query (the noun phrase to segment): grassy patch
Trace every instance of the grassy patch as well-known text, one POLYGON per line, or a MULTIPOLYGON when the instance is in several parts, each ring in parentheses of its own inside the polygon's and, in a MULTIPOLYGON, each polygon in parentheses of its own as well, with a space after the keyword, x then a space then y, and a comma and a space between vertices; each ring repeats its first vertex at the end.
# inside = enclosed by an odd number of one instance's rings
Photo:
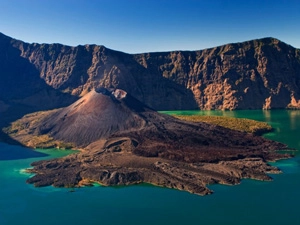
POLYGON ((177 115, 173 117, 175 117, 180 119, 183 120, 195 122, 203 122, 211 124, 217 125, 231 129, 260 135, 264 133, 272 131, 272 127, 265 122, 263 122, 242 118, 235 118, 219 116, 207 116, 193 115, 189 116, 183 115, 177 115))
POLYGON ((66 143, 61 141, 55 140, 51 137, 47 135, 40 135, 36 136, 31 136, 27 143, 24 143, 26 146, 36 148, 52 148, 67 149, 71 149, 75 146, 71 143, 66 143))
POLYGON ((10 127, 3 128, 3 132, 7 134, 12 138, 16 140, 29 147, 36 148, 52 148, 67 149, 71 149, 75 147, 72 143, 62 142, 64 141, 55 140, 47 134, 39 134, 35 129, 42 118, 46 117, 50 113, 56 111, 54 110, 50 111, 44 111, 31 113, 26 115, 22 118, 16 121, 11 123, 10 127))

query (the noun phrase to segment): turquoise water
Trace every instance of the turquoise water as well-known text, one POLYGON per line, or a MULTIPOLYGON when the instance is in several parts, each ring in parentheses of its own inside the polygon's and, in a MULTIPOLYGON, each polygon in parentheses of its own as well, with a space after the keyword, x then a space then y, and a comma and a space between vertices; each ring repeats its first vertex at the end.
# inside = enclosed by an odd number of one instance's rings
MULTIPOLYGON (((275 181, 265 182, 249 180, 243 180, 241 184, 235 186, 215 185, 209 187, 216 192, 212 195, 202 197, 185 192, 146 185, 139 185, 119 188, 101 187, 80 188, 71 193, 69 189, 48 187, 42 188, 37 188, 25 183, 30 174, 24 173, 23 169, 29 167, 31 162, 53 157, 59 157, 70 153, 61 150, 41 151, 37 152, 17 146, 0 143, 0 225, 31 224, 29 225, 77 224, 134 225, 167 224, 178 225, 199 224, 247 225, 274 224, 278 225, 289 224, 300 224, 300 166, 300 155, 297 151, 295 158, 276 162, 275 165, 280 167, 284 173, 277 175, 272 175, 275 181)), ((244 111, 226 112, 184 111, 171 113, 194 114, 208 114, 250 118, 268 122, 275 128, 275 132, 266 135, 267 138, 283 142, 296 149, 300 149, 300 111, 289 111, 279 110, 277 111, 244 111)))

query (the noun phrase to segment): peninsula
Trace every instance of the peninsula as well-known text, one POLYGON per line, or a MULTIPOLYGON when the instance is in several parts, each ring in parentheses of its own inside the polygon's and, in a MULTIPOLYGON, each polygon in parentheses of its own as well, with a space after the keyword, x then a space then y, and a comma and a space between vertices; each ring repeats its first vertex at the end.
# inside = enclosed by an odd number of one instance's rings
POLYGON ((44 186, 51 185, 59 187, 72 187, 90 185, 94 182, 109 186, 135 184, 143 182, 203 195, 213 193, 207 188, 207 184, 238 184, 242 178, 249 178, 261 180, 271 180, 267 173, 279 173, 279 170, 266 162, 291 157, 287 154, 279 154, 275 150, 286 149, 286 145, 252 134, 233 130, 203 122, 190 122, 159 113, 145 105, 123 90, 115 89, 97 88, 67 107, 53 110, 30 114, 17 121, 18 126, 9 128, 9 135, 20 142, 29 145, 36 138, 44 138, 45 143, 50 143, 55 146, 63 144, 83 150, 79 153, 70 155, 63 158, 41 161, 33 163, 34 168, 27 170, 36 174, 27 181, 37 186, 44 186))

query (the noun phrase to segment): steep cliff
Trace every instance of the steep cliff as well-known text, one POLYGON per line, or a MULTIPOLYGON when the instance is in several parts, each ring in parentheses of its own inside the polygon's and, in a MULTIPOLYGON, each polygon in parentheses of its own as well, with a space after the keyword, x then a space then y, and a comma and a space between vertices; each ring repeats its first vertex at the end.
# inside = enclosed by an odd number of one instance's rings
MULTIPOLYGON (((61 91, 57 90, 46 84, 44 80, 40 76, 40 71, 26 58, 22 57, 22 51, 16 46, 29 45, 19 41, 17 41, 6 36, 0 33, 0 114, 0 127, 6 123, 24 115, 25 113, 65 106, 75 101, 78 97, 62 93, 61 91)), ((2 136, 0 131, 0 140, 2 136)))
MULTIPOLYGON (((181 51, 138 54, 133 55, 111 50, 103 46, 89 45, 73 47, 56 44, 30 44, 19 41, 0 34, 0 44, 1 48, 0 57, 0 92, 1 110, 3 111, 12 99, 22 99, 34 96, 25 104, 43 104, 43 102, 35 103, 36 99, 43 99, 39 93, 41 91, 50 90, 54 93, 66 93, 65 100, 69 96, 83 96, 94 88, 102 87, 123 89, 147 105, 158 110, 183 109, 251 109, 300 108, 300 50, 273 38, 267 38, 239 43, 226 45, 199 51, 181 51)), ((59 103, 53 102, 53 107, 59 103)), ((51 99, 51 95, 44 95, 51 99)))
POLYGON ((151 71, 156 71, 164 77, 181 85, 192 91, 195 97, 196 102, 200 109, 264 109, 294 107, 299 109, 300 79, 300 51, 274 38, 263 38, 265 39, 256 40, 240 43, 226 45, 200 51, 180 51, 164 53, 155 53, 135 55, 136 60, 143 66, 151 71))
POLYGON ((27 60, 39 73, 39 77, 43 79, 48 85, 57 90, 77 96, 82 96, 95 88, 103 87, 108 88, 121 88, 129 92, 138 99, 154 108, 161 109, 167 109, 198 108, 193 96, 192 91, 183 86, 163 77, 158 73, 152 73, 137 62, 133 55, 128 54, 108 49, 104 46, 90 45, 71 47, 58 44, 29 44, 18 41, 12 40, 12 45, 20 51, 20 56, 27 60))

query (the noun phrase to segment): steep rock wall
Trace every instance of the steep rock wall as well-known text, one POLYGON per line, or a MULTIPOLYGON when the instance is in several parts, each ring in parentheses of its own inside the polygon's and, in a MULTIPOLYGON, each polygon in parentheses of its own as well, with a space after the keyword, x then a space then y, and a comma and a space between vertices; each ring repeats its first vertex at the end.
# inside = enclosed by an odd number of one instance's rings
MULTIPOLYGON (((300 50, 273 38, 267 38, 239 43, 226 45, 199 51, 182 51, 136 54, 133 55, 111 50, 103 46, 91 45, 72 47, 59 44, 30 44, 19 41, 0 34, 0 47, 5 50, 0 52, 0 89, 0 101, 8 102, 15 98, 22 98, 23 93, 28 93, 25 97, 38 95, 39 91, 49 89, 64 93, 68 96, 82 96, 95 88, 103 87, 110 88, 119 88, 125 90, 132 95, 149 106, 158 110, 201 109, 220 109, 224 110, 247 109, 300 108, 300 50)), ((28 104, 41 96, 36 96, 27 101, 28 104)))
POLYGON ((194 96, 200 109, 264 109, 294 107, 299 109, 300 62, 299 49, 296 49, 274 38, 265 38, 263 39, 250 41, 242 43, 230 44, 210 49, 199 51, 181 51, 162 53, 155 53, 135 55, 136 60, 146 68, 152 71, 158 70, 161 75, 193 91, 194 96))
POLYGON ((28 44, 16 41, 12 44, 21 51, 21 56, 28 60, 39 72, 42 79, 50 86, 63 92, 78 96, 82 96, 95 88, 103 87, 108 88, 120 88, 129 92, 134 96, 145 103, 154 108, 163 109, 196 109, 197 105, 193 97, 192 91, 183 86, 163 77, 158 73, 151 73, 137 62, 132 55, 108 49, 103 46, 91 45, 72 47, 55 44, 50 45, 46 44, 28 44))

